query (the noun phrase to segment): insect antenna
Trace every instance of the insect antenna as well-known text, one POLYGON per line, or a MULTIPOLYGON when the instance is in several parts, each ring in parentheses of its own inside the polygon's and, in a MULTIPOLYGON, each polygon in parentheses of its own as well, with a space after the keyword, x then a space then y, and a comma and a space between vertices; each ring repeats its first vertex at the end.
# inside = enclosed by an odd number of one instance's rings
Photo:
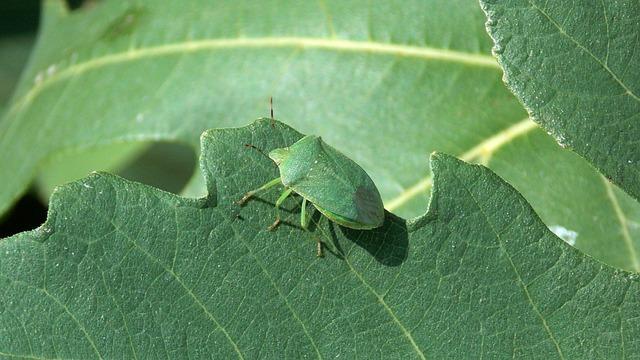
POLYGON ((275 164, 271 158, 262 150, 256 146, 251 144, 246 143, 243 145, 247 148, 251 148, 257 151, 263 156, 271 161, 275 166, 275 164))
POLYGON ((273 106, 273 100, 271 96, 270 99, 270 110, 271 124, 272 128, 275 127, 274 115, 273 106))

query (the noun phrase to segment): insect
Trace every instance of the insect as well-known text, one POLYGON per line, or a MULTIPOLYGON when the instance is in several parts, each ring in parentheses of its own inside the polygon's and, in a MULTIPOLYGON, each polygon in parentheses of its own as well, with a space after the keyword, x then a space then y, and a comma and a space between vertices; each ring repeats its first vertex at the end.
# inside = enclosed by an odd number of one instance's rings
MULTIPOLYGON (((303 199, 301 207, 301 225, 303 229, 308 230, 307 202, 309 202, 326 217, 337 224, 354 229, 374 229, 383 224, 385 214, 382 200, 376 186, 366 172, 357 164, 334 148, 325 143, 319 136, 308 135, 288 147, 274 149, 266 155, 278 166, 280 176, 247 193, 237 202, 242 205, 255 195, 279 185, 284 185, 284 190, 275 203, 276 219, 268 229, 273 231, 280 223, 279 207, 293 193, 300 195, 303 199)), ((322 257, 322 244, 318 239, 317 256, 322 257)), ((247 146, 263 152, 252 144, 245 144, 247 146)))

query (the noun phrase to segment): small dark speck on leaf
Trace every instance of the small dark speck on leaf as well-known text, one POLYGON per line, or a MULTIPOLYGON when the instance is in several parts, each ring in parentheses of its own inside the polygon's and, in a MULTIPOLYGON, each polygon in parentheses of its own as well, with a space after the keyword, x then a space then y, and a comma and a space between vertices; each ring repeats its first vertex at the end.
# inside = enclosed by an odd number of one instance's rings
POLYGON ((115 19, 108 25, 103 33, 102 38, 108 40, 112 40, 125 35, 131 34, 138 24, 139 24, 141 19, 145 12, 144 8, 139 6, 130 7, 130 8, 121 15, 115 19))

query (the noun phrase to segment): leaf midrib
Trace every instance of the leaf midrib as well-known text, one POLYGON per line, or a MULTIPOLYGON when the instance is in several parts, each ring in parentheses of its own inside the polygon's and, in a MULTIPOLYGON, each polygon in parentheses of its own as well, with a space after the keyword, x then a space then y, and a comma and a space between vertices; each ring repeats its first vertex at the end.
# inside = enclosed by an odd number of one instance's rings
POLYGON ((453 50, 423 46, 402 45, 383 43, 371 41, 359 41, 330 38, 296 37, 256 37, 254 38, 224 38, 193 40, 148 47, 130 49, 124 52, 113 53, 74 64, 57 72, 29 89, 22 97, 16 100, 6 114, 9 118, 33 101, 41 92, 52 84, 83 73, 109 65, 175 54, 188 53, 220 49, 259 48, 292 48, 315 49, 360 53, 367 53, 448 62, 500 70, 499 66, 494 57, 488 55, 468 53, 453 50))
MULTIPOLYGON (((86 328, 69 308, 54 295, 48 291, 46 287, 39 287, 21 280, 14 279, 4 274, 0 273, 0 277, 1 277, 10 282, 24 286, 35 290, 43 293, 61 308, 70 318, 76 325, 78 329, 83 333, 83 335, 91 347, 93 352, 97 355, 100 360, 104 359, 101 354, 97 347, 96 343, 93 337, 88 333, 86 328)), ((28 355, 16 355, 16 357, 28 357, 28 355)), ((13 355, 11 354, 0 353, 0 355, 13 355)))
MULTIPOLYGON (((217 327, 229 342, 238 356, 239 359, 244 359, 244 356, 240 349, 238 344, 227 330, 213 314, 209 308, 204 303, 187 285, 177 273, 167 266, 141 246, 130 236, 128 232, 120 228, 121 227, 112 220, 105 216, 96 208, 92 204, 87 204, 94 212, 97 215, 104 221, 109 223, 113 228, 113 230, 124 236, 125 240, 131 244, 135 249, 161 268, 165 273, 170 275, 183 289, 186 293, 217 327)), ((80 197, 76 194, 76 200, 81 201, 80 197)), ((93 348, 97 351, 97 346, 93 348)))
MULTIPOLYGON (((359 272, 355 269, 353 265, 349 260, 348 255, 344 255, 344 260, 350 271, 376 299, 386 312, 393 322, 398 328, 402 334, 407 340, 417 356, 422 360, 426 360, 426 357, 423 351, 415 340, 412 333, 400 320, 393 309, 386 302, 383 295, 379 294, 374 287, 369 284, 359 272)), ((330 237, 316 221, 315 225, 325 238, 327 242, 330 242, 330 237)))
MULTIPOLYGON (((537 124, 530 118, 526 118, 522 120, 502 130, 501 130, 479 142, 468 150, 456 156, 462 160, 468 162, 472 161, 478 158, 489 158, 498 150, 521 136, 526 136, 529 132, 539 128, 537 124)), ((385 207, 388 211, 392 211, 396 210, 417 196, 423 194, 431 187, 432 181, 432 176, 430 175, 421 179, 404 190, 386 203, 385 207)))

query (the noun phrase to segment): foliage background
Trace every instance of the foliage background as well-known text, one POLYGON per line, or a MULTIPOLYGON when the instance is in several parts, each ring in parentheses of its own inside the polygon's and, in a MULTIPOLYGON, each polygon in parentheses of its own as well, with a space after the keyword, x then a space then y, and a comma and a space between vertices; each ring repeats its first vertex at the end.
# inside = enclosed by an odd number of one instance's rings
MULTIPOLYGON (((7 0, 0 2, 0 113, 2 113, 19 78, 21 72, 26 62, 34 40, 38 24, 40 9, 40 0, 7 0)), ((5 237, 21 231, 32 229, 43 223, 46 217, 46 206, 33 192, 29 192, 16 205, 12 212, 0 218, 0 237, 5 237)))
MULTIPOLYGON (((638 236, 640 232, 638 203, 599 174, 587 161, 558 145, 555 140, 528 120, 521 104, 508 91, 500 79, 501 69, 490 64, 466 65, 458 60, 414 61, 410 58, 390 61, 383 56, 367 58, 348 53, 327 59, 311 50, 290 54, 276 50, 269 53, 257 51, 244 57, 219 53, 221 63, 242 64, 241 71, 251 90, 233 84, 237 95, 233 98, 209 95, 199 67, 217 57, 195 55, 190 69, 183 64, 180 77, 170 72, 177 60, 169 60, 153 67, 162 80, 167 73, 174 77, 163 84, 164 97, 146 115, 159 121, 160 135, 148 135, 126 124, 139 121, 145 106, 133 102, 107 116, 92 106, 105 103, 126 104, 138 93, 126 94, 110 85, 90 100, 85 116, 73 117, 77 93, 59 107, 57 117, 75 129, 96 126, 101 128, 82 144, 82 153, 70 154, 55 146, 56 139, 39 144, 39 154, 9 156, 4 163, 6 169, 24 161, 37 169, 33 188, 1 222, 3 236, 35 227, 44 221, 43 207, 55 186, 82 177, 94 170, 105 170, 176 193, 191 196, 203 196, 202 175, 194 173, 200 131, 219 126, 240 126, 266 113, 266 93, 276 96, 276 116, 304 131, 320 134, 358 162, 373 176, 389 210, 408 219, 425 213, 431 183, 426 158, 431 151, 446 151, 464 160, 486 164, 518 189, 550 228, 580 249, 612 265, 640 271, 638 236), (338 71, 352 72, 362 70, 363 85, 354 81, 336 86, 314 74, 322 63, 324 73, 339 85, 343 77, 338 71), (111 133, 111 126, 120 138, 128 134, 148 140, 124 142, 104 137, 114 143, 91 149, 91 142, 103 139, 102 132, 111 133), (192 128, 168 124, 195 108, 192 116, 186 120, 192 128), (280 75, 292 89, 282 89, 274 85, 280 75), (185 92, 178 79, 201 87, 185 92), (284 75, 263 70, 290 66, 284 75), (341 102, 343 90, 354 104, 341 102), (416 83, 413 78, 416 73, 424 77, 416 83), (376 134, 388 134, 387 138, 376 138, 376 134), (366 86, 376 86, 369 93, 366 86)), ((484 28, 485 15, 474 0, 462 0, 419 12, 429 18, 406 29, 397 24, 377 23, 381 43, 406 44, 419 49, 423 44, 435 49, 448 48, 484 61, 490 58, 491 41, 484 28), (442 22, 436 11, 457 11, 452 20, 442 22)), ((108 8, 102 26, 124 38, 106 41, 98 35, 78 32, 75 27, 84 25, 76 20, 59 24, 66 34, 62 40, 51 30, 51 49, 45 44, 37 60, 24 76, 36 78, 49 69, 48 64, 69 55, 56 53, 71 39, 82 49, 95 40, 97 51, 109 55, 127 45, 129 36, 148 38, 154 44, 163 42, 153 27, 157 23, 141 21, 135 33, 127 33, 127 16, 152 16, 125 5, 108 8), (97 36, 93 41, 83 38, 97 36)), ((8 96, 33 41, 39 6, 36 1, 22 2, 6 1, 3 50, 3 96, 8 96)), ((319 31, 319 39, 325 36, 324 14, 312 26, 296 24, 268 31, 296 34, 319 31)), ((49 111, 37 109, 15 122, 25 122, 21 136, 28 136, 49 111)), ((156 92, 158 83, 145 84, 145 72, 129 78, 141 91, 156 92)), ((361 36, 335 13, 339 37, 361 36)), ((38 93, 43 107, 59 98, 55 89, 38 93)), ((234 82, 233 70, 217 72, 212 64, 210 78, 231 73, 222 82, 234 82)), ((3 152, 18 155, 26 142, 20 139, 3 152)), ((231 15, 203 24, 213 29, 231 15)), ((165 21, 162 12, 152 15, 159 25, 165 21)), ((100 81, 108 81, 113 74, 107 69, 100 81)), ((168 37, 181 29, 173 30, 166 24, 168 37)), ((63 130, 70 139, 75 131, 63 130)), ((72 10, 80 6, 78 1, 71 3, 72 10)), ((277 18, 289 22, 283 12, 277 18)), ((421 1, 406 6, 423 6, 421 1)), ((22 92, 30 86, 27 80, 22 92)))
MULTIPOLYGON (((364 30, 351 25, 367 23, 349 16, 366 8, 355 2, 300 3, 323 15, 301 19, 306 7, 235 7, 238 2, 200 14, 211 2, 193 0, 194 9, 177 8, 168 14, 156 1, 117 2, 69 15, 57 0, 46 1, 49 10, 36 55, 31 59, 4 123, 13 133, 0 141, 3 174, 15 187, 0 193, 4 207, 24 190, 24 181, 35 181, 29 198, 47 199, 56 185, 81 177, 53 194, 47 224, 2 240, 0 268, 1 349, 11 355, 77 357, 159 352, 249 354, 338 356, 352 350, 358 354, 450 357, 468 351, 490 355, 514 354, 582 358, 635 353, 638 345, 638 276, 618 269, 638 270, 638 203, 608 181, 585 160, 563 147, 533 123, 500 78, 501 70, 489 53, 492 43, 484 29, 485 18, 475 0, 401 2, 418 20, 408 24, 390 20, 396 14, 377 8, 380 19, 364 30), (278 117, 306 133, 318 133, 363 165, 377 181, 389 208, 402 217, 389 214, 385 227, 367 233, 338 228, 320 219, 313 235, 289 226, 273 234, 263 230, 271 222, 273 193, 240 210, 234 202, 243 192, 276 175, 272 163, 244 149, 243 143, 257 141, 263 149, 285 146, 301 136, 293 128, 261 122, 241 129, 207 131, 198 144, 202 129, 246 124, 264 113, 267 94, 275 94, 278 117), (251 49, 251 42, 231 31, 226 22, 246 10, 254 12, 239 28, 259 37, 266 49, 251 49), (334 255, 318 261, 309 245, 318 234, 334 245, 334 255), (426 155, 436 149, 489 167, 470 165, 443 154, 432 155, 433 180, 427 170, 426 155), (171 191, 165 192, 108 174, 84 175, 100 168, 171 191), (194 153, 202 149, 203 176, 194 171, 194 153), (139 107, 139 93, 154 93, 157 98, 139 107), (218 81, 218 95, 209 97, 210 78, 218 81), (193 25, 195 38, 185 37, 183 24, 193 25), (244 45, 230 51, 215 52, 228 43, 244 45), (281 347, 302 331, 304 341, 281 347), (145 141, 117 142, 130 133, 145 141), (21 161, 38 171, 19 173, 21 161), (429 191, 433 190, 430 212, 424 215, 429 191), (279 76, 292 86, 273 87, 279 76), (336 11, 341 4, 352 4, 350 11, 336 11), (68 85, 76 81, 97 91, 68 85), (28 135, 39 131, 37 146, 28 135), (107 147, 90 148, 105 138, 107 147), (84 150, 65 154, 65 146, 84 150), (264 72, 282 66, 282 73, 264 72)), ((33 40, 13 37, 3 44, 6 84, 12 84, 33 40)), ((4 224, 20 224, 20 209, 26 207, 31 229, 41 222, 24 199, 4 224)), ((486 3, 520 11, 523 4, 515 0, 486 3)), ((296 199, 288 199, 288 219, 296 219, 296 199)), ((541 27, 561 37, 565 35, 542 20, 541 27)), ((592 15, 590 6, 575 9, 592 15)))

